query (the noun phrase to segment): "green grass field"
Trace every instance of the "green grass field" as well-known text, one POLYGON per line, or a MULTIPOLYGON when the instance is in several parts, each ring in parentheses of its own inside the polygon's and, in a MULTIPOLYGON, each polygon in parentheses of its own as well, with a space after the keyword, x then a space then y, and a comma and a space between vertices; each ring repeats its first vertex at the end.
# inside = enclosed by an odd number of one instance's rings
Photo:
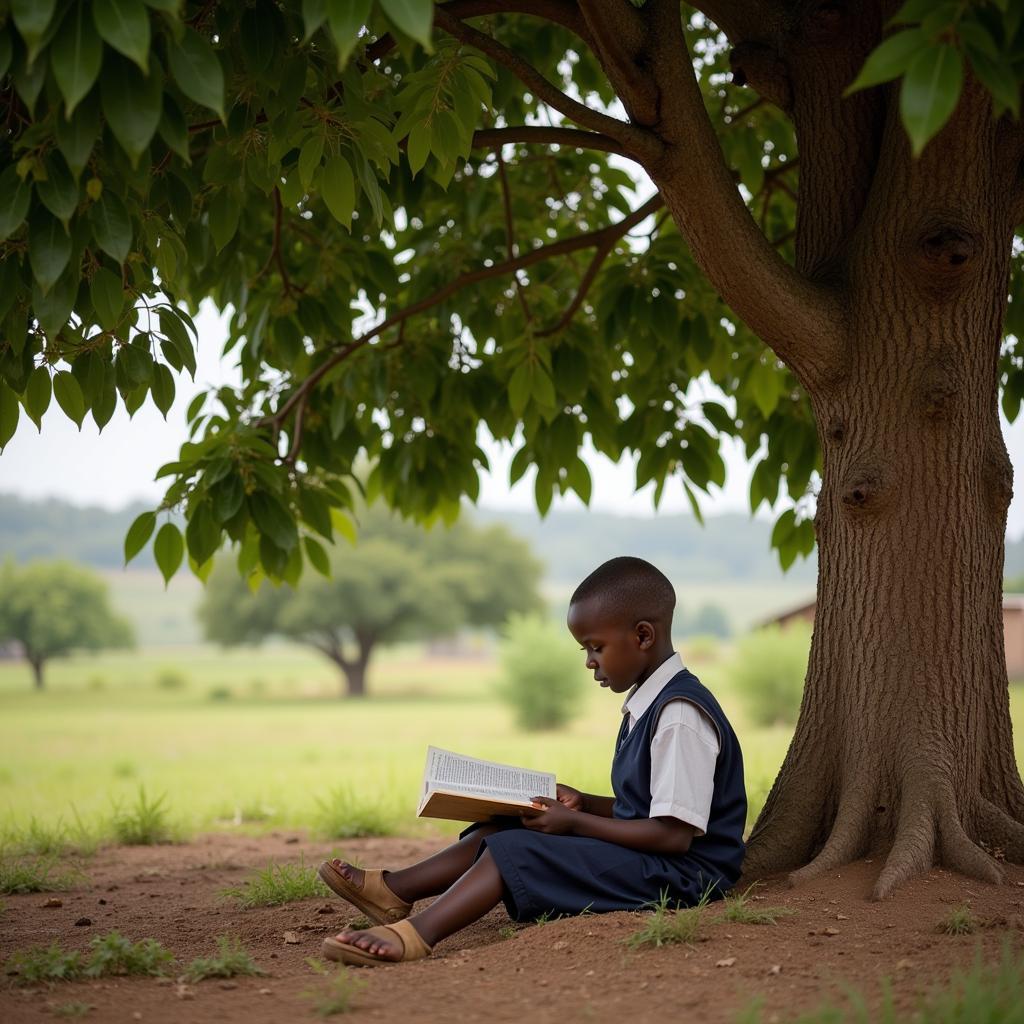
MULTIPOLYGON (((341 788, 339 816, 381 812, 396 831, 413 833, 425 827, 453 833, 456 824, 418 822, 413 815, 428 743, 490 759, 555 771, 560 779, 590 792, 609 792, 608 775, 613 738, 619 722, 619 698, 593 685, 585 692, 579 717, 567 729, 553 733, 523 733, 514 726, 511 712, 492 695, 497 668, 491 659, 430 659, 413 647, 384 652, 370 669, 370 698, 356 702, 339 699, 340 681, 329 662, 302 648, 282 644, 227 652, 200 646, 82 656, 52 663, 45 693, 32 692, 28 669, 21 663, 0 663, 0 829, 19 832, 34 818, 40 823, 73 822, 75 811, 89 828, 101 829, 118 802, 133 803, 142 784, 151 798, 165 792, 172 819, 185 831, 216 828, 315 828, 322 801, 341 788), (176 689, 159 683, 169 672, 178 678, 176 689)), ((753 728, 730 688, 728 654, 689 656, 685 644, 680 645, 686 662, 718 694, 743 743, 752 823, 785 753, 790 731, 784 728, 753 728)), ((1024 735, 1024 703, 1016 693, 1013 706, 1017 737, 1024 735)))

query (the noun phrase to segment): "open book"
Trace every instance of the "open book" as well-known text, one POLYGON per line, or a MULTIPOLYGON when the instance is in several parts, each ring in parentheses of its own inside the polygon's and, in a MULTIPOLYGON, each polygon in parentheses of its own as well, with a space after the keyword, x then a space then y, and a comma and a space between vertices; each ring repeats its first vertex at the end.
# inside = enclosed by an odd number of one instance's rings
POLYGON ((429 746, 428 750, 421 797, 417 811, 418 816, 473 822, 486 820, 496 814, 520 814, 524 808, 530 808, 532 797, 542 795, 554 798, 556 794, 555 775, 477 759, 429 746))

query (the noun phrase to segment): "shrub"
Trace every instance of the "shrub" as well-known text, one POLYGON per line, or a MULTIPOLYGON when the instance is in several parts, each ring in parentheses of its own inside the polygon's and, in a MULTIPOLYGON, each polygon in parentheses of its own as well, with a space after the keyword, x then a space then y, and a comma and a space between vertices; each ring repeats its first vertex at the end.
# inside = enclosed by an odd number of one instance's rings
POLYGON ((316 868, 306 865, 304 860, 298 864, 276 864, 272 862, 263 870, 256 873, 239 886, 227 888, 221 891, 221 897, 236 901, 241 908, 247 909, 259 906, 272 906, 309 898, 331 896, 330 892, 318 876, 316 868))
POLYGON ((500 650, 501 676, 497 688, 498 696, 513 710, 519 727, 528 730, 552 729, 565 725, 571 718, 579 704, 586 685, 584 659, 565 632, 537 615, 514 615, 508 621, 500 650))
POLYGON ((228 686, 219 685, 211 688, 208 692, 208 699, 212 701, 226 701, 232 699, 233 695, 232 691, 228 686))
POLYGON ((67 867, 65 862, 58 856, 52 855, 30 858, 0 856, 0 893, 15 894, 67 890, 83 880, 83 876, 75 869, 67 867))
POLYGON ((265 973, 255 962, 241 944, 240 939, 221 936, 217 938, 218 952, 217 956, 208 958, 196 958, 185 970, 184 977, 187 982, 196 982, 209 978, 228 978, 238 976, 259 976, 265 973))
POLYGON ((170 691, 180 690, 186 687, 188 680, 184 673, 176 669, 169 667, 164 667, 158 673, 156 679, 156 684, 158 688, 170 691))
POLYGON ((766 627, 747 634, 737 644, 733 667, 733 677, 736 688, 742 695, 755 722, 760 725, 791 724, 795 722, 800 704, 807 667, 811 630, 806 623, 792 623, 784 629, 778 626, 766 627))
POLYGON ((162 794, 154 800, 147 798, 144 787, 140 786, 135 804, 126 809, 119 805, 115 806, 112 822, 112 831, 117 842, 124 845, 152 845, 174 841, 173 830, 167 819, 167 811, 164 805, 166 794, 162 794))
POLYGON ((350 786, 344 785, 332 789, 325 798, 315 798, 319 807, 314 825, 315 830, 324 837, 330 839, 339 839, 393 835, 397 829, 396 815, 381 804, 381 800, 357 791, 350 786))

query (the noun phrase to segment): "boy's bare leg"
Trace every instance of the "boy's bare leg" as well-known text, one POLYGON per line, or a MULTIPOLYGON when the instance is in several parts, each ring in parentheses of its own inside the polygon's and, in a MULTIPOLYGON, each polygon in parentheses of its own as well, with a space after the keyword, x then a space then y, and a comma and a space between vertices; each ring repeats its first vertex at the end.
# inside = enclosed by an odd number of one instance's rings
MULTIPOLYGON (((410 903, 423 898, 443 893, 473 865, 481 840, 499 830, 494 826, 485 825, 436 854, 407 868, 385 872, 386 885, 401 899, 410 903)), ((332 862, 342 875, 357 885, 361 885, 363 878, 362 870, 335 858, 332 862)))
MULTIPOLYGON (((425 942, 431 946, 480 918, 500 902, 502 895, 502 877, 489 850, 485 850, 460 878, 456 881, 426 909, 408 919, 425 942)), ((384 939, 361 930, 346 930, 339 934, 339 939, 387 960, 397 960, 401 958, 403 950, 400 940, 384 939)))

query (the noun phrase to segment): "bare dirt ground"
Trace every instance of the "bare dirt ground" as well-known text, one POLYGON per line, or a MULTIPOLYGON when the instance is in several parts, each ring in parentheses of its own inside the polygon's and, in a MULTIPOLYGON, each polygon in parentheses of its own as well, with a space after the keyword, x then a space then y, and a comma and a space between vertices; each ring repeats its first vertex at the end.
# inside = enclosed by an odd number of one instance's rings
MULTIPOLYGON (((990 886, 937 870, 907 886, 889 902, 871 903, 867 897, 882 862, 865 859, 817 883, 791 890, 781 878, 761 884, 753 907, 785 906, 794 912, 771 926, 720 922, 721 904, 705 909, 701 940, 691 945, 631 951, 624 942, 645 920, 635 913, 588 916, 511 929, 503 908, 438 946, 428 961, 358 971, 366 983, 346 1017, 352 1021, 446 1022, 458 1016, 467 1021, 669 1021, 731 1022, 758 997, 765 1022, 784 1021, 827 1000, 841 1002, 847 984, 877 1001, 881 977, 891 978, 897 1004, 910 1009, 920 993, 970 962, 979 946, 986 959, 997 960, 1003 940, 1024 946, 1024 868, 1008 867, 1008 885, 990 886), (973 935, 953 936, 939 932, 937 924, 961 903, 969 905, 982 927, 973 935)), ((86 949, 90 938, 116 929, 135 941, 152 936, 172 951, 180 964, 214 954, 216 935, 239 936, 267 976, 179 985, 171 979, 118 978, 19 989, 0 973, 0 1020, 6 1024, 60 1020, 60 1008, 76 1002, 92 1006, 83 1019, 107 1022, 242 1022, 254 1024, 315 1019, 312 993, 324 985, 305 960, 320 955, 320 941, 360 915, 337 898, 312 899, 277 907, 241 910, 218 895, 270 861, 318 863, 333 847, 285 833, 258 838, 217 834, 176 846, 105 849, 83 866, 89 883, 58 896, 60 906, 47 905, 51 894, 9 896, 0 918, 0 961, 30 946, 56 941, 68 949, 86 949)), ((446 841, 392 838, 345 841, 344 854, 367 866, 400 867, 435 851, 446 841)))

